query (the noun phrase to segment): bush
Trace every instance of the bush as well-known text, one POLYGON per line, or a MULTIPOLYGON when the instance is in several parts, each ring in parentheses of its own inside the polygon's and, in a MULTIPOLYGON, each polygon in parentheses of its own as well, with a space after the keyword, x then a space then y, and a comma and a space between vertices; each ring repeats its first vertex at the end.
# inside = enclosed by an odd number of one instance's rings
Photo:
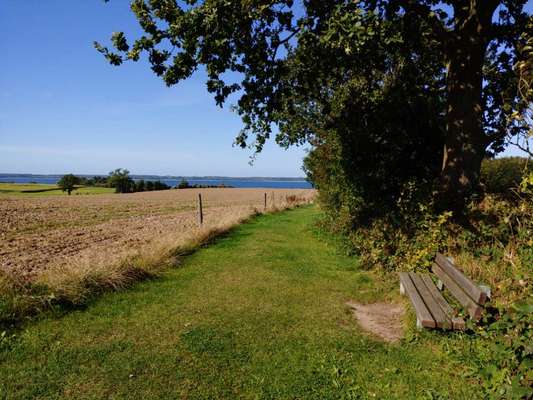
POLYGON ((141 192, 145 191, 145 181, 142 179, 136 182, 135 183, 135 192, 141 192))
POLYGON ((80 184, 84 186, 101 187, 109 187, 108 183, 108 179, 107 177, 99 176, 95 176, 91 177, 80 177, 80 184))
POLYGON ((154 182, 153 185, 154 190, 166 190, 170 189, 170 186, 165 183, 160 181, 161 180, 158 180, 154 182))
POLYGON ((108 182, 110 186, 115 188, 115 193, 129 193, 133 191, 135 184, 133 180, 129 175, 129 171, 126 169, 119 168, 109 173, 108 182))
POLYGON ((57 184, 62 191, 68 193, 68 195, 71 195, 71 192, 77 188, 75 187, 81 183, 80 178, 72 174, 69 174, 65 175, 59 180, 57 184))
POLYGON ((186 189, 191 187, 188 181, 184 179, 182 179, 178 185, 177 188, 180 189, 186 189))
MULTIPOLYGON (((436 214, 424 187, 415 183, 406 185, 392 208, 386 215, 378 212, 368 221, 358 215, 358 197, 345 197, 347 192, 345 186, 328 187, 319 197, 326 210, 325 224, 334 232, 343 233, 348 250, 358 255, 362 266, 388 271, 429 270, 437 251, 453 256, 468 276, 475 281, 488 284, 492 290, 492 300, 487 306, 487 317, 479 324, 470 324, 469 332, 437 337, 444 349, 458 359, 460 365, 466 365, 472 377, 480 387, 481 397, 489 399, 511 399, 530 398, 533 380, 532 367, 531 324, 533 317, 531 270, 533 261, 533 173, 529 173, 514 185, 516 190, 511 202, 508 196, 486 193, 482 199, 470 204, 461 224, 451 218, 451 213, 436 214)), ((519 163, 515 160, 502 163, 519 163)))
POLYGON ((462 365, 467 365, 479 377, 481 382, 480 389, 486 399, 524 399, 533 397, 533 377, 532 344, 533 336, 531 328, 531 318, 533 314, 533 304, 523 303, 517 303, 508 308, 497 310, 495 319, 472 328, 475 333, 468 341, 464 336, 459 336, 460 340, 451 339, 445 350, 450 354, 462 365))
POLYGON ((521 157, 503 157, 505 158, 491 159, 487 159, 483 161, 481 169, 481 182, 486 192, 496 194, 508 195, 512 194, 512 190, 517 188, 521 181, 528 167, 528 159, 521 157))

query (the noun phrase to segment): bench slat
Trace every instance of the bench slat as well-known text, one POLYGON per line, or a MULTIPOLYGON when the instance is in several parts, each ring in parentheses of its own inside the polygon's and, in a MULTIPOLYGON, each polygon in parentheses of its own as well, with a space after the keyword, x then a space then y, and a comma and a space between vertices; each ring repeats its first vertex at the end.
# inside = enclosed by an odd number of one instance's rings
POLYGON ((435 285, 432 280, 429 274, 422 274, 421 278, 424 283, 434 299, 449 319, 451 321, 453 329, 458 330, 465 330, 465 323, 463 318, 455 316, 454 310, 444 298, 441 293, 435 285))
POLYGON ((450 320, 433 297, 431 293, 422 279, 422 274, 410 273, 411 279, 431 314, 438 328, 447 329, 452 329, 452 324, 450 320))
POLYGON ((441 267, 437 264, 433 263, 432 271, 442 280, 444 284, 447 288, 453 295, 468 311, 471 318, 475 320, 480 320, 482 308, 471 299, 451 277, 443 271, 441 267))
POLYGON ((486 302, 487 296, 479 287, 463 274, 460 270, 456 268, 450 260, 440 253, 437 253, 436 258, 436 262, 445 273, 470 297, 471 297, 474 302, 482 305, 486 302))
POLYGON ((426 327, 432 328, 436 327, 436 323, 431 314, 414 285, 408 273, 400 273, 399 278, 404 290, 408 295, 413 305, 419 322, 421 326, 426 327))

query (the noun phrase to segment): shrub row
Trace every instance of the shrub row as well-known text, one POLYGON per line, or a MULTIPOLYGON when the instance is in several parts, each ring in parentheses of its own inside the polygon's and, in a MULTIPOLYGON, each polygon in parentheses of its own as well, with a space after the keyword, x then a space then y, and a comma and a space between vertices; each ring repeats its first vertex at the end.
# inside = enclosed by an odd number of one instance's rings
POLYGON ((481 169, 481 174, 480 178, 482 186, 486 192, 495 194, 508 195, 512 195, 512 191, 516 189, 527 173, 530 162, 527 158, 519 157, 503 157, 505 158, 487 159, 483 161, 481 169))

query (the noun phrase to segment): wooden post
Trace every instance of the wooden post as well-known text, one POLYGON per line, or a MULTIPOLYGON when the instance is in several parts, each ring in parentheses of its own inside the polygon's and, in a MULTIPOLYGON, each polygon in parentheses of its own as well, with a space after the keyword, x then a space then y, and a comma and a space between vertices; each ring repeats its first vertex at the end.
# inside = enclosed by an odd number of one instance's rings
POLYGON ((265 191, 264 196, 264 210, 268 209, 267 208, 267 194, 265 191))
POLYGON ((199 225, 202 225, 203 223, 203 215, 202 198, 200 192, 198 195, 198 215, 199 225))

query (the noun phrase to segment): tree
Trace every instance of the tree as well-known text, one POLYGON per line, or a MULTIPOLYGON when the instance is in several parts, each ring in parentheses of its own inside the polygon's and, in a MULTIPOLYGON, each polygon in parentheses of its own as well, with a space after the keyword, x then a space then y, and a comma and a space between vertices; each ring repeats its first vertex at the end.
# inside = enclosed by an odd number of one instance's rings
POLYGON ((158 181, 154 181, 154 190, 166 190, 170 189, 170 186, 165 183, 160 181, 161 180, 156 180, 158 181))
POLYGON ((182 179, 178 185, 177 186, 178 189, 185 189, 190 188, 189 182, 186 179, 182 178, 182 179))
POLYGON ((533 19, 529 20, 526 30, 522 35, 521 42, 519 47, 521 58, 515 65, 515 69, 519 78, 519 83, 518 88, 519 94, 527 104, 526 109, 522 114, 517 113, 513 116, 520 121, 522 121, 529 126, 529 131, 522 135, 518 135, 514 138, 508 141, 508 143, 517 147, 524 152, 530 157, 533 157, 533 149, 531 146, 530 141, 533 136, 533 102, 530 101, 533 96, 533 19))
MULTIPOLYGON (((394 74, 411 75, 419 73, 412 66, 419 66, 428 82, 417 85, 418 97, 423 97, 427 88, 432 92, 434 103, 444 99, 444 107, 434 109, 440 113, 423 123, 430 126, 441 117, 446 121, 440 140, 439 197, 442 207, 461 211, 468 196, 477 188, 481 162, 487 151, 494 154, 503 150, 506 139, 522 134, 527 128, 526 123, 511 116, 523 113, 531 99, 518 96, 518 79, 512 68, 518 60, 527 24, 532 18, 523 11, 526 0, 364 0, 356 2, 335 0, 305 1, 302 6, 291 1, 249 1, 211 0, 202 2, 152 1, 134 0, 131 7, 146 34, 130 46, 122 32, 113 33, 112 40, 116 53, 97 43, 96 48, 115 66, 126 60, 138 61, 143 52, 147 53, 153 70, 169 87, 191 76, 199 66, 205 66, 208 75, 207 88, 220 106, 233 94, 239 97, 235 108, 242 118, 244 126, 236 141, 245 148, 251 140, 259 152, 277 125, 276 141, 283 146, 308 142, 325 144, 340 127, 344 134, 335 137, 352 149, 362 146, 370 151, 373 145, 395 138, 393 131, 385 138, 375 133, 350 135, 350 127, 366 124, 365 106, 353 101, 351 113, 345 96, 358 90, 357 78, 363 76, 363 90, 386 84, 381 78, 388 77, 397 83, 394 74), (373 68, 384 73, 374 78, 370 73, 373 68), (341 91, 345 94, 340 108, 337 99, 341 91), (377 28, 379 43, 372 39, 377 28), (370 42, 378 46, 364 49, 370 42)), ((382 91, 384 104, 396 104, 400 90, 382 91)), ((416 133, 409 141, 423 145, 416 133)), ((387 119, 390 109, 383 109, 383 118, 387 119)))
POLYGON ((115 193, 127 193, 131 192, 134 186, 134 181, 129 175, 129 171, 126 169, 119 168, 109 173, 108 182, 110 186, 115 188, 115 193))
POLYGON ((497 151, 501 150, 503 142, 510 132, 512 137, 524 131, 525 126, 515 124, 511 117, 513 111, 524 109, 524 105, 517 96, 517 79, 513 72, 513 65, 516 60, 520 36, 525 30, 529 17, 523 11, 525 0, 508 1, 496 0, 452 0, 444 2, 451 6, 450 12, 442 10, 434 11, 431 6, 440 2, 434 1, 416 1, 390 2, 392 7, 402 8, 406 15, 417 22, 428 26, 428 33, 434 38, 443 54, 447 71, 447 103, 446 132, 443 156, 441 193, 444 201, 455 209, 462 207, 465 197, 477 186, 481 164, 487 148, 497 151), (499 8, 498 16, 494 15, 499 8))
POLYGON ((81 181, 80 178, 72 174, 68 174, 63 176, 62 177, 58 182, 57 184, 62 191, 68 193, 68 195, 71 195, 71 192, 76 189, 76 185, 79 185, 81 181))
POLYGON ((142 179, 135 183, 135 192, 141 192, 145 191, 145 181, 142 179))

